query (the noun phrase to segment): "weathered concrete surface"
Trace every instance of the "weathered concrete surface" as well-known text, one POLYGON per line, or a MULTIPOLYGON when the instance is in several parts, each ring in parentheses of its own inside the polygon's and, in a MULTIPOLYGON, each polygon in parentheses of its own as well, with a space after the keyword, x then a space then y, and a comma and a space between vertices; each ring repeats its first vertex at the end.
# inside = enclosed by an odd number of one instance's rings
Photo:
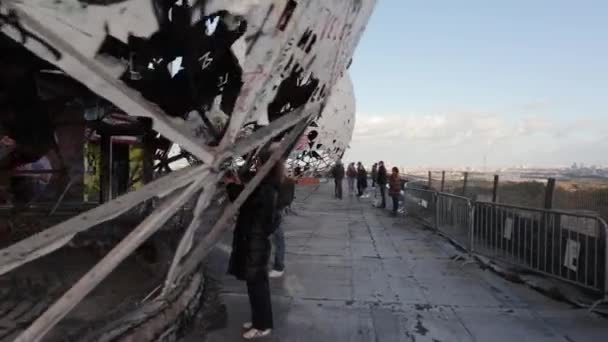
MULTIPOLYGON (((407 218, 391 218, 386 211, 373 208, 370 199, 345 198, 342 202, 332 198, 333 191, 329 185, 323 185, 316 191, 311 192, 311 188, 300 188, 295 209, 298 215, 287 216, 285 223, 287 246, 287 271, 284 279, 272 281, 273 305, 276 329, 269 341, 330 341, 380 341, 384 342, 401 341, 542 341, 553 342, 608 341, 608 320, 550 299, 521 284, 514 284, 474 264, 463 265, 450 259, 457 252, 444 240, 407 218)), ((240 341, 241 323, 250 320, 249 307, 244 284, 224 275, 223 295, 228 311, 227 327, 210 333, 207 342, 240 341)), ((219 275, 224 273, 230 248, 230 235, 212 255, 211 261, 219 275)), ((201 341, 200 335, 192 334, 185 342, 201 341)))

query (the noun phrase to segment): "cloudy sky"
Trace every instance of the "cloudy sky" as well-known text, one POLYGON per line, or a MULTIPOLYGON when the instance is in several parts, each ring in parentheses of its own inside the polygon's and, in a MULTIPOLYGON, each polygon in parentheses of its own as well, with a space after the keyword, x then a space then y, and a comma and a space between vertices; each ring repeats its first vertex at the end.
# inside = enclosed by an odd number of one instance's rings
POLYGON ((446 0, 380 0, 357 52, 351 69, 357 101, 357 121, 354 137, 347 158, 369 162, 380 159, 405 166, 453 167, 482 166, 486 155, 488 166, 533 165, 568 165, 574 162, 608 165, 608 20, 608 0, 515 0, 503 1, 469 0, 456 1, 446 0))

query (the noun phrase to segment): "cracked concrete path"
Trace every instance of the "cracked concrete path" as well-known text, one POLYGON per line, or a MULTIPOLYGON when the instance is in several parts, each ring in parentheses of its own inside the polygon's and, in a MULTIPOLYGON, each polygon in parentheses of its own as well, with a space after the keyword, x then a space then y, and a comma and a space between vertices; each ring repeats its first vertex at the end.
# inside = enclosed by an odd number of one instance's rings
MULTIPOLYGON (((287 252, 285 278, 272 281, 273 308, 276 328, 272 336, 261 341, 309 342, 370 341, 388 342, 399 341, 538 341, 557 342, 608 341, 608 320, 548 298, 521 284, 512 283, 474 264, 463 264, 451 259, 457 252, 445 240, 410 219, 390 217, 387 211, 373 208, 370 200, 347 197, 341 201, 333 199, 333 189, 328 185, 321 185, 317 190, 300 186, 294 208, 298 215, 289 215, 285 221, 287 252)), ((223 297, 228 309, 228 322, 225 328, 210 333, 206 341, 240 341, 241 323, 250 320, 245 284, 223 275, 223 297)), ((212 254, 211 263, 218 274, 224 274, 230 249, 230 233, 212 254)), ((184 341, 201 341, 191 336, 184 341)))

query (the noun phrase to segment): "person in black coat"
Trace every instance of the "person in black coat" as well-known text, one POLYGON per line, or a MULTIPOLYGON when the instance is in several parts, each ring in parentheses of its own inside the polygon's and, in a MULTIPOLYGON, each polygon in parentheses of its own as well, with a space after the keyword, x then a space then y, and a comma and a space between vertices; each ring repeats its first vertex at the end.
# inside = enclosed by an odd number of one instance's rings
POLYGON ((382 208, 386 208, 386 187, 388 180, 388 176, 386 168, 383 161, 380 161, 379 164, 377 178, 377 182, 380 189, 381 200, 381 204, 380 207, 382 208))
POLYGON ((335 187, 335 198, 342 199, 343 190, 342 189, 342 185, 345 174, 345 170, 344 166, 341 161, 342 160, 338 160, 332 169, 331 172, 334 179, 335 187))
POLYGON ((366 170, 361 162, 358 162, 357 173, 357 181, 358 197, 361 197, 367 187, 367 180, 368 176, 366 170))
MULTIPOLYGON (((278 196, 283 174, 283 162, 279 161, 241 207, 234 230, 232 248, 229 264, 228 273, 240 280, 246 281, 251 309, 252 321, 243 325, 247 331, 242 336, 246 339, 268 336, 273 328, 273 322, 268 273, 268 265, 271 253, 271 245, 270 238, 276 227, 275 222, 278 196)), ((230 183, 227 188, 228 193, 231 200, 235 199, 245 186, 237 179, 236 183, 230 183)), ((270 158, 271 150, 260 153, 258 166, 260 166, 270 158)))

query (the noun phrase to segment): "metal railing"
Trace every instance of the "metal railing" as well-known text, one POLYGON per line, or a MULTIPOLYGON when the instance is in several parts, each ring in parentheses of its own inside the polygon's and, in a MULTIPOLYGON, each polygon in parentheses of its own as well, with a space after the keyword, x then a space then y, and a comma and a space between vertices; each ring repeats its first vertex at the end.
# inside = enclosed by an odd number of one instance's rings
POLYGON ((406 191, 404 193, 404 208, 407 213, 412 213, 427 224, 435 228, 435 222, 436 218, 435 211, 436 213, 435 206, 436 203, 435 199, 436 193, 432 191, 428 190, 406 187, 406 191))
POLYGON ((447 237, 467 251, 558 279, 601 294, 608 301, 608 224, 598 215, 557 210, 541 209, 472 200, 468 198, 445 193, 405 187, 404 204, 407 214, 418 218, 447 237))
POLYGON ((435 228, 442 233, 449 237, 461 247, 469 250, 472 248, 471 241, 471 227, 473 220, 471 213, 472 202, 468 198, 450 194, 442 193, 436 193, 436 223, 435 228))

